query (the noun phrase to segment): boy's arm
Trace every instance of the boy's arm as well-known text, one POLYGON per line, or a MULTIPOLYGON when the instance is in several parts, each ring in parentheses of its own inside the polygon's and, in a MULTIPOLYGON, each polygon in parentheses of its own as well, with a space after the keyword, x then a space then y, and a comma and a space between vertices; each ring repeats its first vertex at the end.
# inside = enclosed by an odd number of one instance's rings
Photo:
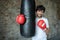
POLYGON ((49 27, 49 23, 47 18, 45 21, 46 21, 46 30, 45 31, 48 36, 49 31, 50 31, 49 27))

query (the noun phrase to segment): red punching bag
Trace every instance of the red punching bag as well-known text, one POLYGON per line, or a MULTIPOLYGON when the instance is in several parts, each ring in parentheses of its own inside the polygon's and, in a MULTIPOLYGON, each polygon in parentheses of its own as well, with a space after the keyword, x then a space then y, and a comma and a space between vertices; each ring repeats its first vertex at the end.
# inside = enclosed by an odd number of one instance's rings
POLYGON ((39 20, 37 24, 40 28, 44 30, 45 28, 46 30, 46 24, 44 20, 39 20))

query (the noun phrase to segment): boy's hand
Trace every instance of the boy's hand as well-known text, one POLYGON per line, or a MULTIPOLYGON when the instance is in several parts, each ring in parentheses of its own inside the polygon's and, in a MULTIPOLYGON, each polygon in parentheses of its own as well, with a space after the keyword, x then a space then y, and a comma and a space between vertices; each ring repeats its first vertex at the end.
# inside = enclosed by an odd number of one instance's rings
POLYGON ((48 29, 50 28, 46 28, 45 33, 46 31, 47 36, 50 30, 48 29))

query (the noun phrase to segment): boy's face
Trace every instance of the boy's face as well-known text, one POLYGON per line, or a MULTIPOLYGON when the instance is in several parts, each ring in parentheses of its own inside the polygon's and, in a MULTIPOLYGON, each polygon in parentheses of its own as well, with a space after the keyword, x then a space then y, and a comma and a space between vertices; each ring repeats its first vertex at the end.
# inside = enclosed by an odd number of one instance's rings
POLYGON ((37 10, 36 13, 37 17, 42 17, 43 13, 43 10, 37 10))

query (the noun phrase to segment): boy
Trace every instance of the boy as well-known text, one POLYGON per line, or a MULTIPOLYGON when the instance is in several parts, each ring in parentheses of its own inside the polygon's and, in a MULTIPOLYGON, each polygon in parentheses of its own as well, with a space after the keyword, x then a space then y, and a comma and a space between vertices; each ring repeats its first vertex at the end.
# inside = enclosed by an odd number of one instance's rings
POLYGON ((43 5, 39 5, 38 7, 37 5, 36 12, 36 32, 34 37, 32 37, 32 40, 47 40, 47 35, 49 31, 49 27, 48 20, 47 18, 43 17, 43 15, 45 11, 45 7, 43 5), (40 28, 37 24, 40 19, 41 21, 41 19, 45 21, 46 25, 46 28, 44 29, 40 28))

